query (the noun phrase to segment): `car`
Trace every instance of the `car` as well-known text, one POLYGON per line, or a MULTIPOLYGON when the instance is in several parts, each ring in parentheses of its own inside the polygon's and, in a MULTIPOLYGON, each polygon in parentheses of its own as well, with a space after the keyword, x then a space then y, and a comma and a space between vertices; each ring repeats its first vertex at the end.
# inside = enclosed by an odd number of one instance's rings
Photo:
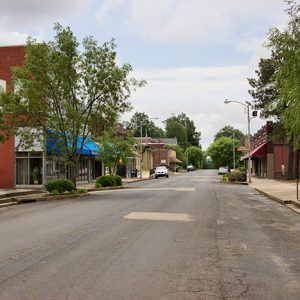
POLYGON ((220 167, 218 170, 218 175, 223 175, 229 172, 229 171, 228 167, 220 167))
POLYGON ((164 177, 168 178, 169 176, 168 172, 168 168, 165 166, 158 166, 155 170, 155 178, 157 179, 159 177, 164 177))
POLYGON ((195 169, 193 165, 188 165, 187 168, 187 172, 192 171, 196 170, 195 169))

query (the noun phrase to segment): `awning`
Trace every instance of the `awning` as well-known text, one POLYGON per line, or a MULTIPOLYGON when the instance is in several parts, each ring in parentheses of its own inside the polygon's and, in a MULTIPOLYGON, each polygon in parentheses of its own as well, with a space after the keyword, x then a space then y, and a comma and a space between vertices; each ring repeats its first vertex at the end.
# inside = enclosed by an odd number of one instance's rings
POLYGON ((183 162, 178 159, 172 156, 169 156, 169 162, 172 163, 181 163, 183 162))
MULTIPOLYGON (((81 153, 83 155, 91 156, 95 156, 99 153, 100 149, 100 145, 91 139, 88 138, 87 137, 83 143, 83 138, 80 136, 77 137, 77 149, 76 151, 78 155, 82 145, 83 144, 83 145, 81 153)), ((60 139, 56 136, 48 135, 47 138, 47 151, 50 153, 55 153, 55 154, 64 152, 65 151, 64 147, 59 141, 60 139)), ((72 143, 70 138, 68 136, 68 147, 72 148, 72 143)))
MULTIPOLYGON (((265 157, 267 154, 267 142, 264 143, 258 146, 252 150, 251 151, 251 158, 254 157, 252 158, 265 157)), ((240 160, 248 160, 249 155, 248 154, 240 158, 240 160)))

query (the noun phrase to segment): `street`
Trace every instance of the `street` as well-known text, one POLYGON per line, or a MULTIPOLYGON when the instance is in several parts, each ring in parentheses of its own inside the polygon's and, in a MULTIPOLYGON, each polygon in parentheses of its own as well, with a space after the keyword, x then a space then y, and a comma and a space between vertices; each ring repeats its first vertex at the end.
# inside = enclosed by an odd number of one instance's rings
POLYGON ((219 183, 217 171, 200 170, 158 179, 149 180, 126 185, 127 189, 94 192, 91 196, 79 199, 38 202, 0 209, 0 299, 50 299, 54 300, 65 299, 300 299, 300 215, 281 205, 259 194, 248 186, 219 183))

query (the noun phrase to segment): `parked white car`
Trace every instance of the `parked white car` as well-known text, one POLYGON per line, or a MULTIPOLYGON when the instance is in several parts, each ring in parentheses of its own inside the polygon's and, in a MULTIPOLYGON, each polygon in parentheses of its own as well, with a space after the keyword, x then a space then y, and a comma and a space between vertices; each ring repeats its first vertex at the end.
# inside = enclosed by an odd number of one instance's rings
POLYGON ((229 172, 229 171, 228 167, 220 167, 218 170, 218 175, 223 175, 229 172))
POLYGON ((192 171, 196 170, 195 169, 193 165, 188 165, 187 168, 187 172, 192 171))
POLYGON ((168 172, 168 168, 165 166, 158 166, 155 170, 155 178, 161 177, 165 177, 168 178, 169 176, 168 172))

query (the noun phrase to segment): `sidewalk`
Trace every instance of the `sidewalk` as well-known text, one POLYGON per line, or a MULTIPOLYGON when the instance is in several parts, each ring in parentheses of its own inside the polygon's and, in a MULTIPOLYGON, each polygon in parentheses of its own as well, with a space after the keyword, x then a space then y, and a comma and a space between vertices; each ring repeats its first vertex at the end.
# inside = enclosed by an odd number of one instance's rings
MULTIPOLYGON (((46 199, 47 194, 43 186, 39 185, 40 186, 28 186, 28 188, 23 187, 19 187, 12 189, 6 189, 0 188, 0 207, 6 207, 4 206, 14 205, 19 203, 30 202, 34 201, 36 199, 46 199)), ((145 171, 142 175, 142 178, 139 177, 135 178, 122 178, 123 185, 130 183, 149 179, 149 172, 145 171)), ((77 188, 84 188, 90 191, 95 190, 95 181, 89 183, 77 183, 77 188)))
MULTIPOLYGON (((300 201, 296 199, 297 197, 296 185, 296 181, 282 181, 270 179, 252 177, 252 182, 248 185, 253 188, 262 194, 284 205, 285 205, 299 213, 300 213, 300 201)), ((300 183, 299 185, 299 197, 300 195, 300 183)))

